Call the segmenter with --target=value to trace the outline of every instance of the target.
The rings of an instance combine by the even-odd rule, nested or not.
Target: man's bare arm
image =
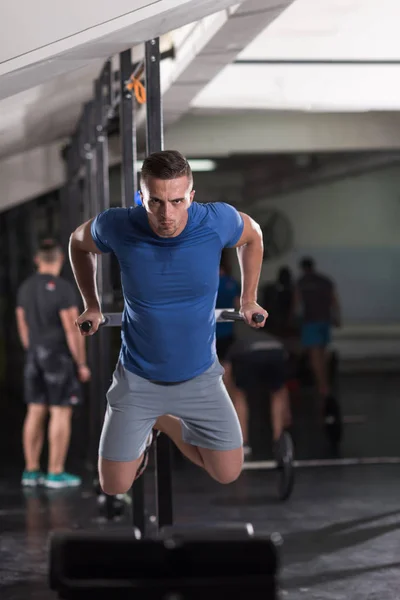
[[[84,304],[86,310],[94,310],[100,311],[100,301],[98,292],[96,279],[97,265],[97,254],[101,254],[94,241],[91,234],[91,225],[93,218],[78,227],[73,233],[70,238],[69,247],[69,253],[70,261],[76,282],[81,294]]]
[[[241,305],[245,304],[249,302],[257,302],[257,294],[263,258],[263,242],[261,228],[254,220],[244,213],[240,213],[244,223],[244,227],[242,235],[236,245],[239,263],[241,268]]]
[[[77,319],[76,325],[80,325],[85,321],[91,322],[91,329],[87,333],[80,330],[81,336],[92,335],[97,331],[103,319],[101,311],[101,304],[98,291],[96,278],[97,266],[97,255],[102,253],[97,247],[92,237],[91,228],[92,219],[79,226],[70,237],[69,250],[70,261],[77,285],[80,291],[84,305],[84,312]]]
[[[268,313],[257,304],[257,298],[258,288],[263,258],[263,242],[261,228],[255,221],[246,214],[240,213],[244,222],[244,227],[242,235],[236,245],[241,272],[241,309],[248,324],[255,326],[264,326],[266,320],[261,324],[254,324],[251,320],[251,313],[260,312],[267,317]]]
[[[60,310],[59,313],[61,321],[65,334],[69,350],[77,366],[86,365],[86,356],[85,341],[79,333],[75,325],[76,320],[78,319],[79,313],[77,307],[71,307],[71,308]]]
[[[19,336],[21,343],[25,350],[27,350],[29,346],[29,330],[28,326],[26,322],[25,313],[24,309],[21,307],[16,307],[16,315],[17,327]]]

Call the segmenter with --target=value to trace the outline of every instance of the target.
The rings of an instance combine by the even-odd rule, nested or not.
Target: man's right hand
[[[74,324],[79,328],[82,336],[88,336],[92,335],[96,333],[100,325],[104,319],[103,315],[99,309],[86,309],[78,318]],[[84,332],[80,326],[86,321],[90,321],[92,325],[89,332]]]

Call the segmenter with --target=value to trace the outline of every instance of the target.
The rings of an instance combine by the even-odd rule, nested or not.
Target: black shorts
[[[55,350],[40,346],[37,346],[27,352],[24,373],[24,395],[26,403],[45,404],[51,406],[75,406],[81,402],[81,389],[74,362],[70,354],[64,350]]]
[[[288,365],[286,352],[282,349],[271,349],[269,350],[259,350],[237,356],[233,358],[232,363],[233,376],[237,387],[246,391],[262,386],[266,387],[272,392],[276,391],[282,388],[288,380]]]
[[[218,358],[220,362],[223,362],[226,356],[229,349],[234,342],[235,340],[234,336],[230,335],[231,336],[226,336],[221,338],[217,338],[216,341],[216,350]]]

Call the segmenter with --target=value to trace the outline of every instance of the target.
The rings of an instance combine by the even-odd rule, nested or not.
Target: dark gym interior
[[[395,599],[399,597],[400,458],[399,445],[400,334],[399,289],[400,241],[398,109],[386,108],[378,91],[369,101],[353,88],[347,99],[326,97],[297,105],[284,98],[284,76],[274,75],[273,68],[353,69],[363,83],[362,66],[372,69],[383,90],[387,82],[375,69],[396,68],[398,60],[362,55],[344,57],[316,46],[313,56],[282,57],[279,39],[296,25],[305,37],[299,11],[308,9],[304,0],[273,2],[262,0],[231,1],[171,3],[161,0],[160,14],[146,15],[126,26],[134,42],[97,31],[95,39],[80,42],[83,56],[82,87],[66,112],[62,131],[47,134],[46,144],[58,144],[44,171],[51,171],[55,159],[62,179],[19,194],[17,170],[6,172],[10,152],[0,134],[0,174],[4,173],[4,206],[0,198],[0,592],[1,600],[36,600],[92,598],[203,598],[207,595],[278,599]],[[83,480],[78,487],[21,486],[24,463],[22,436],[25,416],[24,387],[25,356],[16,321],[17,294],[22,283],[37,271],[34,258],[42,241],[50,238],[59,241],[66,259],[60,276],[76,286],[68,254],[71,233],[83,222],[110,208],[140,205],[140,166],[147,155],[171,146],[183,151],[192,166],[197,203],[224,202],[249,215],[261,226],[264,248],[257,302],[270,313],[265,330],[283,344],[287,358],[287,380],[291,417],[289,430],[295,453],[290,464],[292,480],[285,493],[284,471],[275,464],[270,390],[263,384],[253,387],[249,396],[249,452],[238,480],[222,486],[186,459],[164,434],[154,440],[146,470],[126,494],[105,495],[100,488],[97,466],[99,440],[110,386],[121,343],[121,326],[103,327],[86,344],[91,380],[83,385],[83,402],[74,409],[66,470]],[[282,268],[291,271],[293,295],[300,277],[300,260],[311,256],[319,271],[333,280],[340,304],[341,318],[326,346],[326,365],[334,410],[321,422],[321,403],[312,358],[303,342],[301,316],[280,323],[279,274]],[[100,260],[98,286],[104,314],[120,315],[125,305],[118,261],[111,253]],[[275,104],[269,90],[260,96],[267,107],[248,106],[250,91],[227,87],[234,68],[271,69],[265,72],[282,92]],[[0,99],[0,105],[30,91],[17,78]],[[241,275],[235,249],[224,254],[232,277],[239,282]],[[329,28],[339,13],[337,0],[329,0],[326,14],[319,17]],[[196,47],[200,68],[184,69],[185,52]],[[239,316],[233,327],[235,339],[246,340],[248,327]],[[43,59],[32,63],[37,82],[47,87]],[[341,16],[342,36],[361,16]],[[124,17],[122,3],[103,16],[105,21]],[[59,95],[61,77],[75,77],[61,70],[52,75]],[[20,178],[31,177],[28,157],[21,163]],[[40,469],[45,472],[50,450],[45,440]],[[221,20],[213,37],[206,27],[215,27],[213,13]],[[374,33],[373,8],[368,16],[371,37]],[[226,87],[226,104],[218,96],[219,86]],[[229,130],[234,120],[238,128],[234,137]],[[350,82],[345,73],[341,90]]]

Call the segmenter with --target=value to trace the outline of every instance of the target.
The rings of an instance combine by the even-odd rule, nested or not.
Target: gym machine
[[[251,524],[227,523],[209,525],[173,526],[171,459],[170,441],[163,433],[154,440],[155,458],[157,532],[153,537],[147,536],[143,484],[145,474],[136,481],[132,489],[133,509],[133,528],[126,532],[104,531],[54,532],[50,539],[49,566],[49,584],[61,599],[96,598],[127,598],[135,592],[135,598],[148,600],[166,598],[203,599],[206,593],[227,593],[233,598],[250,594],[255,598],[272,599],[277,598],[278,543],[270,537],[257,537]],[[132,65],[130,49],[120,54],[120,91],[113,95],[114,78],[108,61],[100,76],[100,83],[95,82],[95,101],[85,106],[81,126],[72,141],[84,163],[85,211],[88,218],[109,205],[106,164],[105,122],[118,104],[120,109],[120,133],[122,145],[122,205],[134,203],[136,180],[134,165],[136,154],[136,140],[131,85],[139,73],[145,72],[146,111],[147,117],[146,154],[163,149],[163,134],[160,77],[160,51],[158,38],[145,43],[144,64]],[[108,327],[101,327],[99,334],[90,340],[95,357],[104,375],[94,394],[96,398],[105,397],[105,382],[109,365],[105,359],[109,346]],[[107,313],[110,288],[110,266],[103,263],[100,272],[99,288],[102,294],[107,326],[121,325],[121,314]],[[97,422],[92,433],[97,442],[100,429]],[[78,159],[74,166],[78,171],[82,168]],[[108,497],[109,509],[112,510],[112,497]],[[231,312],[225,319],[235,317]],[[98,415],[104,415],[103,406]]]

